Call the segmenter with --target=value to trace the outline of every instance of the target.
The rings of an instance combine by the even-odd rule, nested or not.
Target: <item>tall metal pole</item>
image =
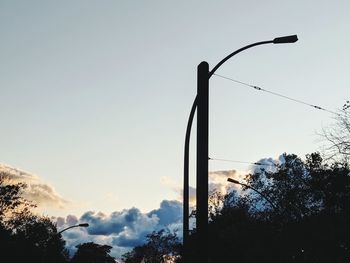
[[[188,243],[189,226],[188,222],[189,196],[189,148],[191,128],[194,114],[197,107],[197,191],[196,195],[197,201],[196,228],[198,240],[197,241],[197,249],[196,254],[198,255],[196,263],[208,263],[208,162],[209,158],[208,153],[208,125],[209,119],[208,115],[209,101],[209,79],[215,73],[217,69],[229,59],[235,55],[245,50],[259,45],[270,44],[278,44],[293,43],[298,40],[297,35],[290,35],[292,36],[279,37],[272,40],[258,42],[248,45],[237,50],[222,59],[210,72],[208,63],[204,61],[199,64],[197,70],[197,96],[193,104],[187,126],[185,143],[184,166],[184,194],[183,198],[184,206],[183,230],[185,257],[185,261],[187,260],[186,253],[188,246],[187,241]]]
[[[196,178],[197,186],[196,195],[197,205],[196,218],[197,240],[197,246],[196,250],[197,259],[197,263],[208,263],[208,158],[209,160],[208,154],[209,114],[209,65],[206,61],[199,63],[197,70],[197,161]]]

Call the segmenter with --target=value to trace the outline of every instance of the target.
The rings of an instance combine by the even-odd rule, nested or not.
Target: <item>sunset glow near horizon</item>
[[[282,45],[268,45],[251,49],[226,62],[216,73],[336,111],[348,100],[350,56],[349,15],[350,2],[344,1],[294,1],[286,3],[279,1],[145,1],[21,1],[13,0],[0,2],[0,31],[2,38],[0,45],[0,78],[1,96],[0,115],[2,127],[0,163],[5,167],[27,172],[33,185],[33,193],[45,193],[48,201],[41,208],[40,212],[46,215],[66,218],[63,224],[93,217],[100,222],[124,225],[123,216],[135,214],[146,228],[132,233],[136,236],[151,230],[160,222],[173,222],[163,215],[168,207],[176,215],[181,197],[184,135],[191,106],[196,94],[196,67],[203,59],[209,62],[211,68],[232,51],[248,44],[281,36],[298,34],[298,43]],[[210,81],[210,157],[255,162],[265,158],[278,159],[283,152],[294,153],[303,156],[308,153],[321,150],[323,140],[316,134],[334,122],[334,115],[283,99],[213,76]],[[237,178],[253,167],[247,164],[211,161],[210,171],[241,171],[234,174]],[[195,187],[195,124],[191,140],[191,185]],[[108,242],[121,247],[131,234],[124,233],[124,240],[115,238],[120,232],[116,233]]]

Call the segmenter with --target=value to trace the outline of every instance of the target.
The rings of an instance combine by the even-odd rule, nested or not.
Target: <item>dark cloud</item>
[[[163,200],[160,205],[160,209],[153,210],[147,214],[150,216],[156,215],[159,219],[159,224],[164,226],[169,225],[175,222],[182,220],[182,205],[183,204],[178,201],[174,200],[168,201],[170,200]]]
[[[60,229],[80,223],[89,223],[89,228],[75,228],[63,233],[64,237],[67,242],[67,246],[72,253],[76,250],[75,246],[81,243],[91,241],[101,244],[105,244],[113,246],[113,255],[117,258],[135,246],[143,244],[146,240],[146,235],[152,232],[163,228],[167,228],[171,230],[177,230],[181,234],[182,222],[182,203],[175,200],[163,200],[159,208],[143,214],[138,208],[125,209],[121,211],[116,211],[108,215],[100,212],[87,211],[79,218],[71,214],[65,218],[59,217],[55,219],[59,228]]]
[[[84,213],[80,219],[82,221],[89,223],[88,233],[91,235],[118,235],[124,232],[135,232],[139,231],[139,227],[144,228],[152,229],[159,224],[159,218],[156,216],[150,216],[146,214],[141,213],[140,209],[134,208],[130,209],[125,209],[120,212],[114,212],[109,215],[106,215],[102,213],[95,213],[91,211]]]
[[[149,232],[145,231],[139,236],[130,236],[129,234],[125,233],[123,233],[113,239],[112,243],[114,246],[130,248],[140,245],[144,244],[146,240],[146,236],[148,233]]]

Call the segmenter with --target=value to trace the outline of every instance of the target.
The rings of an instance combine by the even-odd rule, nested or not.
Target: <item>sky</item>
[[[163,208],[180,207],[183,166],[183,148],[186,125],[191,106],[196,94],[196,67],[202,61],[207,61],[212,69],[222,58],[246,44],[297,33],[299,40],[296,44],[266,45],[250,49],[234,57],[221,66],[217,73],[335,111],[341,108],[349,97],[347,92],[350,82],[348,71],[350,64],[350,18],[348,14],[350,3],[344,0],[238,1],[168,1],[164,0],[134,1],[107,0],[41,1],[0,0],[0,86],[1,96],[0,113],[1,125],[0,152],[2,167],[28,175],[37,192],[45,192],[47,201],[40,200],[41,213],[61,219],[61,227],[75,219],[103,218],[110,220],[118,218],[120,224],[128,225],[120,218],[129,212],[147,225],[149,230],[164,219],[152,211]],[[283,99],[213,76],[210,81],[210,157],[255,162],[263,158],[277,158],[284,152],[303,155],[319,150],[323,141],[317,134],[334,122],[334,115]],[[211,161],[210,171],[244,171],[252,167],[242,164]],[[195,188],[195,130],[194,126],[191,147],[191,185]],[[145,232],[134,228],[134,234],[140,236]],[[179,218],[174,218],[172,223],[177,223]],[[119,231],[115,236],[123,237]]]

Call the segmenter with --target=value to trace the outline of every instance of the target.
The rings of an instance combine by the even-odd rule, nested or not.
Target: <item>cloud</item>
[[[70,225],[74,225],[78,224],[78,218],[76,216],[72,215],[68,215],[66,219],[67,224]]]
[[[171,231],[176,231],[177,235],[182,239],[182,187],[169,179],[165,177],[161,181],[175,191],[178,195],[178,200],[163,200],[158,208],[143,214],[138,208],[132,208],[114,212],[107,214],[101,212],[89,211],[85,212],[80,218],[70,215],[65,218],[60,217],[56,218],[57,225],[60,229],[76,223],[89,223],[89,228],[75,228],[63,233],[69,249],[72,253],[76,250],[75,246],[81,243],[90,241],[98,243],[113,246],[112,255],[119,259],[123,254],[129,251],[134,247],[145,243],[147,234],[165,228]],[[228,171],[218,171],[209,173],[209,189],[212,190],[216,189],[225,193],[237,186],[227,182],[227,178],[232,178],[241,180],[243,176],[233,169]],[[190,199],[195,202],[195,195],[196,189],[190,186]]]
[[[256,172],[260,172],[261,169],[265,169],[266,171],[275,172],[278,164],[284,163],[285,162],[283,154],[279,156],[278,159],[275,159],[271,157],[267,158],[262,158],[256,162],[262,165],[255,166],[252,168],[252,172],[254,173]]]
[[[67,245],[72,254],[77,249],[74,247],[80,243],[89,242],[94,242],[113,246],[112,255],[118,258],[135,246],[145,243],[147,234],[165,228],[175,231],[177,230],[181,238],[182,224],[182,203],[175,200],[163,200],[158,208],[146,213],[142,213],[139,209],[134,207],[129,209],[125,209],[121,211],[116,211],[109,214],[105,214],[101,212],[87,211],[79,218],[73,215],[69,215],[65,218],[61,217],[53,218],[57,225],[58,229],[63,229],[69,226],[81,223],[89,223],[89,228],[74,228],[68,231],[63,232],[64,238],[67,242]]]
[[[53,187],[48,184],[44,182],[37,176],[30,173],[4,164],[0,164],[0,170],[5,176],[9,180],[14,183],[22,182],[28,185],[23,194],[24,197],[29,200],[32,201],[41,208],[44,207],[53,207],[62,209],[66,207],[69,203],[68,201],[63,198],[57,193]]]
[[[237,189],[238,186],[228,182],[227,181],[228,177],[229,178],[235,179],[241,182],[244,177],[244,175],[239,173],[235,170],[226,170],[222,171],[219,171],[209,172],[209,191],[217,191],[223,193],[221,194],[225,194],[227,193],[233,189]]]
[[[114,212],[107,214],[101,212],[89,211],[85,212],[82,216],[70,215],[66,217],[50,217],[56,224],[59,231],[73,225],[81,223],[89,223],[89,228],[76,227],[62,233],[68,248],[71,253],[75,251],[78,244],[89,242],[111,245],[113,247],[112,251],[112,255],[119,258],[135,246],[143,244],[146,240],[146,235],[152,232],[165,228],[178,232],[181,238],[182,226],[182,203],[176,200],[163,200],[158,208],[146,213],[141,212],[139,208],[132,208]],[[14,183],[22,182],[28,185],[23,194],[26,198],[34,202],[41,208],[46,206],[49,207],[64,208],[70,203],[60,196],[53,187],[46,183],[39,177],[33,174],[4,164],[0,164],[0,170],[8,180]]]
[[[79,220],[89,223],[88,233],[91,235],[103,235],[107,236],[112,235],[121,235],[126,232],[130,237],[137,233],[155,229],[159,222],[159,218],[154,215],[149,216],[143,213],[137,208],[132,208],[130,209],[125,209],[120,212],[114,212],[109,215],[106,215],[101,212],[97,213],[90,211],[83,214]]]
[[[243,181],[245,174],[239,172],[235,170],[225,170],[221,171],[217,171],[209,172],[209,192],[214,191],[220,191],[223,195],[227,193],[233,189],[239,190],[240,187],[231,183],[227,182],[227,178],[232,178],[241,181]],[[163,185],[173,190],[177,195],[176,200],[182,203],[183,199],[183,186],[167,177],[162,177],[161,181]],[[195,207],[196,203],[196,188],[192,186],[189,186],[189,199],[190,207]]]
[[[176,200],[170,200],[172,201],[167,200],[163,200],[160,205],[160,209],[153,210],[146,215],[151,216],[157,216],[158,219],[159,217],[159,224],[164,225],[169,225],[175,222],[182,220],[182,203]]]
[[[146,235],[154,231],[166,228],[172,231],[177,231],[178,236],[182,238],[182,186],[165,177],[162,180],[165,185],[174,190],[177,194],[177,200],[163,200],[158,208],[145,213],[134,207],[129,209],[125,209],[107,214],[101,212],[87,211],[79,217],[75,215],[69,215],[66,217],[53,217],[52,219],[56,222],[58,230],[81,223],[89,223],[89,228],[77,227],[63,232],[63,236],[67,243],[67,247],[72,254],[79,243],[92,242],[113,246],[112,255],[119,259],[123,253],[130,251],[134,246],[141,245],[146,241]],[[51,186],[43,182],[39,177],[27,172],[4,165],[0,165],[0,171],[4,171],[13,182],[25,182],[28,186],[26,193],[27,198],[34,201],[40,206],[49,205],[59,207],[64,207],[68,202],[61,197]],[[242,181],[244,175],[239,173],[235,170],[229,170],[225,171],[217,171],[209,173],[209,191],[217,190],[224,194],[238,186],[227,182],[227,178],[232,178]],[[195,205],[196,188],[190,186],[190,199],[191,205]],[[264,162],[263,158],[260,162]]]

